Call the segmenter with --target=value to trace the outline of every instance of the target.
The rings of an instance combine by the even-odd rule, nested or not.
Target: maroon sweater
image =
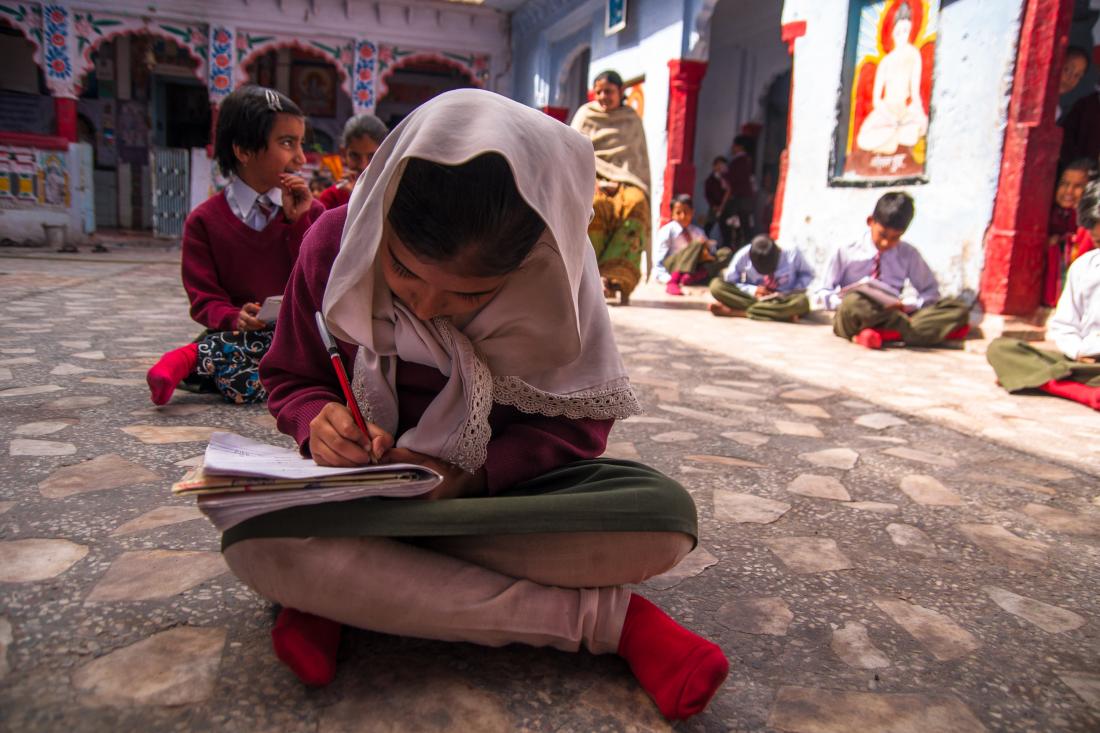
[[[248,302],[263,302],[266,297],[283,293],[306,231],[325,209],[315,200],[310,209],[291,225],[280,213],[261,232],[251,229],[233,214],[223,192],[209,198],[188,216],[183,232],[181,269],[183,284],[191,303],[190,313],[194,321],[212,330],[234,330],[240,309]]]
[[[337,254],[347,212],[346,206],[325,212],[307,234],[287,286],[273,343],[260,365],[261,380],[269,394],[269,409],[276,418],[279,430],[293,437],[308,456],[309,424],[329,401],[345,402],[329,358],[317,332],[313,314],[320,310],[331,267]],[[495,404],[488,416],[492,433],[485,467],[490,495],[570,462],[601,456],[614,420],[554,418],[525,414],[514,408]],[[417,424],[424,411],[445,384],[446,378],[435,368],[398,359],[396,378],[399,420],[396,437]],[[354,368],[355,345],[337,340],[345,365]]]
[[[348,203],[352,191],[344,189],[337,185],[332,185],[324,190],[318,197],[318,200],[324,205],[326,209],[333,209]]]

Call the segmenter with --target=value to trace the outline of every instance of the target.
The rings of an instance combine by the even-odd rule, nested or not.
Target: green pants
[[[710,282],[710,292],[717,301],[731,308],[744,311],[750,319],[772,321],[790,321],[793,317],[805,315],[811,311],[808,297],[801,291],[792,292],[762,301],[744,292],[735,285],[716,278]]]
[[[568,464],[521,483],[496,496],[431,501],[412,499],[383,499],[373,498],[289,508],[249,519],[227,530],[222,537],[222,550],[241,540],[264,537],[358,537],[371,536],[401,538],[569,532],[653,531],[681,532],[697,539],[697,514],[691,495],[675,481],[652,468],[630,461],[610,459],[591,459]]]
[[[1001,385],[1010,392],[1037,388],[1051,380],[1067,380],[1083,383],[1089,386],[1100,387],[1100,364],[1077,362],[1056,351],[1037,349],[1025,341],[1002,337],[990,342],[986,355],[988,361],[993,368]]]
[[[864,329],[871,328],[893,330],[901,333],[901,340],[908,346],[930,346],[943,342],[948,334],[967,323],[969,316],[969,306],[962,300],[955,298],[942,298],[933,304],[925,306],[911,315],[892,309],[887,309],[875,301],[859,293],[851,292],[845,296],[836,312],[833,323],[834,333],[842,338],[850,339]]]

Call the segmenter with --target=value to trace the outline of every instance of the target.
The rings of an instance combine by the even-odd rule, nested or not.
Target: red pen
[[[332,336],[328,330],[322,313],[319,311],[315,313],[316,324],[323,343],[328,352],[345,397],[348,409],[350,410],[357,425],[363,433],[370,438],[366,423],[361,413],[351,388],[350,383],[337,346]],[[372,464],[377,463],[372,440],[369,450]]]

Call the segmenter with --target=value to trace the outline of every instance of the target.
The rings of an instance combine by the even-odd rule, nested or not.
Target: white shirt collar
[[[227,200],[233,213],[242,221],[247,221],[250,214],[257,200],[261,194],[253,189],[239,177],[233,176],[226,189]],[[265,193],[276,209],[282,208],[282,189],[276,186]]]

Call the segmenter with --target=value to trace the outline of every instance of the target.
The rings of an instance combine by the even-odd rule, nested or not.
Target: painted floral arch
[[[153,36],[172,41],[186,52],[189,58],[196,62],[192,74],[203,84],[207,83],[205,53],[206,29],[193,29],[197,36],[186,42],[181,42],[181,33],[189,33],[192,29],[175,33],[152,24],[144,24],[128,27],[121,26],[99,33],[93,39],[80,34],[80,15],[74,26],[78,31],[77,39],[80,46],[80,53],[73,76],[77,95],[82,90],[88,73],[94,68],[93,54],[103,44],[126,35],[138,36],[143,35]],[[88,43],[80,43],[87,38]]]
[[[447,53],[406,50],[380,44],[378,51],[378,69],[376,97],[380,102],[388,92],[388,79],[397,71],[421,62],[430,61],[456,70],[463,74],[473,87],[484,88],[488,69],[488,56],[462,57]]]
[[[349,40],[327,42],[311,40],[305,41],[294,38],[274,36],[258,36],[242,31],[237,32],[237,56],[235,88],[250,81],[247,66],[269,52],[285,48],[295,49],[319,56],[335,67],[340,79],[340,88],[350,99],[355,100],[352,92],[353,80],[350,68],[354,60],[354,42]]]

